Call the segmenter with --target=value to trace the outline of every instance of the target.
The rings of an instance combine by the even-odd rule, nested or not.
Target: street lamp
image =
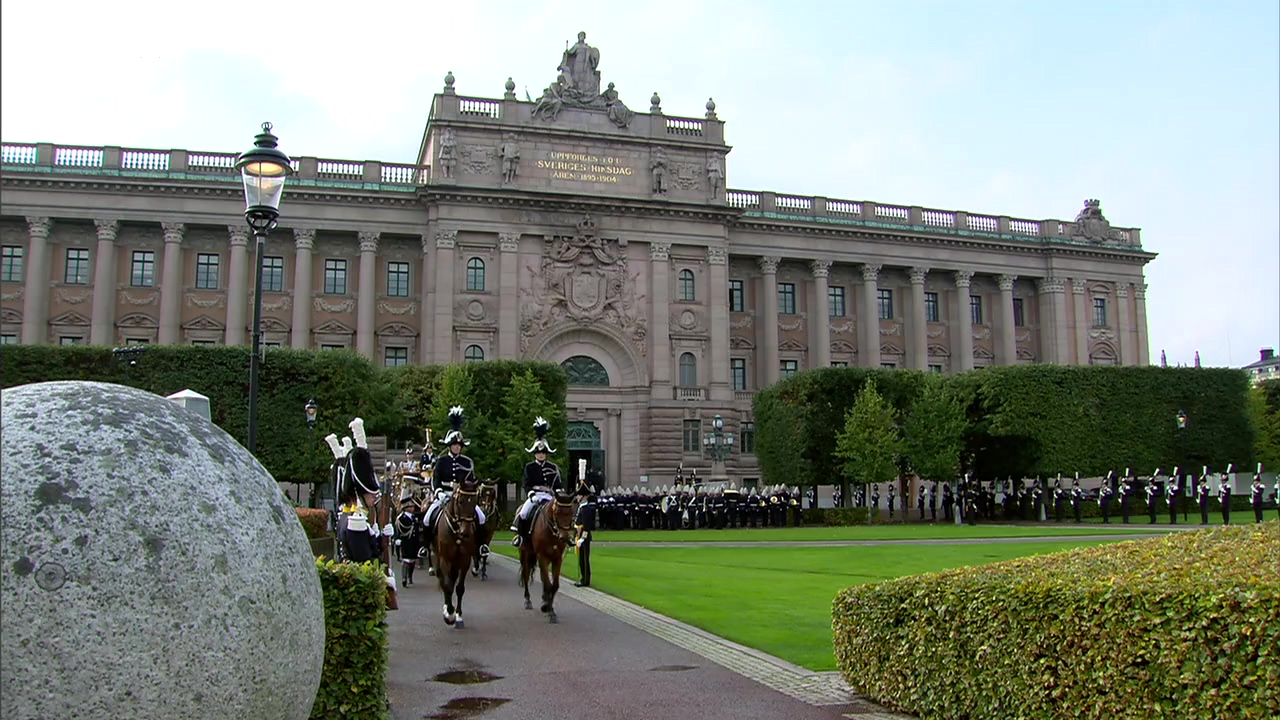
[[[310,399],[304,407],[305,417],[309,428],[314,431],[317,419],[318,407],[313,399]]]
[[[713,463],[711,475],[711,480],[723,480],[728,479],[724,464],[731,452],[735,442],[734,433],[724,433],[724,422],[722,416],[717,413],[712,422],[712,432],[705,433],[703,439],[704,448]]]
[[[279,215],[279,205],[287,176],[293,172],[290,158],[277,148],[277,137],[271,133],[272,125],[268,122],[261,125],[263,132],[255,137],[254,147],[237,157],[236,168],[242,172],[246,203],[245,218],[255,237],[256,261],[252,346],[250,374],[247,447],[252,454],[256,449],[257,419],[257,396],[261,341],[263,266],[263,252],[267,235],[276,226]]]
[[[1187,415],[1180,408],[1175,415],[1178,460],[1183,467],[1188,466],[1188,458],[1186,457],[1185,442],[1185,433],[1187,428],[1188,420]],[[1182,483],[1180,478],[1174,478],[1177,484],[1175,497],[1175,501],[1182,494],[1183,490]],[[1184,515],[1184,522],[1187,518],[1187,512],[1186,503],[1183,503]],[[1176,516],[1176,508],[1171,508],[1171,515]]]
[[[318,407],[313,399],[309,399],[304,407],[306,422],[311,432],[311,440],[314,444],[314,432],[317,420],[318,411]],[[309,500],[309,507],[316,508],[316,483],[310,483]],[[300,502],[300,482],[297,486],[295,502]]]

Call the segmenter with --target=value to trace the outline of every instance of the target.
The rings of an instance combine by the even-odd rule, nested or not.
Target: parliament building
[[[581,34],[538,99],[518,100],[510,79],[501,100],[460,96],[449,73],[434,100],[415,164],[294,157],[295,169],[263,258],[263,334],[267,346],[322,349],[349,348],[385,365],[533,358],[563,364],[569,375],[569,450],[588,453],[611,485],[667,484],[679,464],[709,472],[702,439],[718,413],[738,439],[726,469],[737,484],[758,480],[751,402],[754,391],[804,369],[831,366],[892,367],[946,373],[1014,363],[1149,364],[1143,266],[1156,256],[1142,249],[1139,229],[1111,226],[1097,200],[1087,200],[1072,220],[1041,220],[727,187],[725,124],[710,100],[701,118],[667,115],[655,93],[646,112],[628,107],[598,70],[600,54]],[[5,343],[246,344],[250,341],[254,261],[235,153],[3,142],[0,208],[0,338]]]

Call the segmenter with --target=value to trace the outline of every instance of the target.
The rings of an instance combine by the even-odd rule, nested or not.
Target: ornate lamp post
[[[724,433],[724,422],[721,415],[716,414],[712,422],[712,431],[704,434],[703,441],[704,448],[712,463],[711,480],[726,480],[728,476],[724,464],[733,449],[735,441],[734,433]]]
[[[1177,449],[1179,463],[1179,467],[1188,467],[1188,460],[1186,456],[1185,443],[1185,436],[1188,423],[1187,415],[1180,408],[1175,414]],[[1184,490],[1181,477],[1173,479],[1177,484],[1177,493],[1175,497],[1180,496]],[[1187,510],[1186,503],[1182,503],[1184,512],[1184,521],[1187,520]],[[1176,515],[1176,509],[1170,508],[1171,515]]]
[[[242,172],[246,202],[245,219],[254,233],[256,246],[252,350],[250,365],[250,375],[247,447],[251,453],[256,452],[258,379],[261,345],[262,286],[263,282],[263,252],[267,236],[276,226],[279,215],[279,206],[286,179],[293,171],[290,158],[277,148],[277,137],[271,133],[272,126],[270,122],[261,124],[263,132],[255,137],[254,147],[237,158],[236,168]]]
[[[304,407],[305,418],[312,435],[312,445],[314,442],[314,433],[316,425],[318,412],[318,407],[313,399],[309,399]],[[311,483],[311,489],[309,493],[309,507],[316,508],[316,491],[317,487],[315,483]],[[300,484],[298,484],[297,493],[295,499],[295,503],[300,502]]]

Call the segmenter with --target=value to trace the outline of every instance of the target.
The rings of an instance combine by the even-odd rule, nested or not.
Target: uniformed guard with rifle
[[[1262,463],[1258,463],[1251,488],[1251,502],[1255,516],[1255,521],[1259,523],[1263,522],[1263,507],[1265,488],[1261,479]]]
[[[1175,467],[1173,472],[1166,487],[1166,498],[1170,515],[1170,524],[1177,524],[1178,499],[1180,494],[1180,467]]]
[[[1207,525],[1209,521],[1209,505],[1208,468],[1204,465],[1201,476],[1198,478],[1197,489],[1197,496],[1201,517],[1201,525]]]
[[[1153,525],[1157,522],[1157,502],[1160,495],[1160,491],[1157,483],[1160,476],[1160,470],[1158,467],[1146,483],[1145,492],[1149,521]]]
[[[1114,471],[1109,471],[1103,483],[1099,489],[1098,501],[1104,524],[1110,524],[1110,502],[1113,494],[1112,483],[1114,475]]]
[[[1077,523],[1082,523],[1081,508],[1084,498],[1084,492],[1080,485],[1079,472],[1076,472],[1071,491],[1071,501],[1073,510],[1074,520]]]
[[[1224,525],[1229,525],[1231,505],[1231,498],[1232,492],[1230,475],[1233,467],[1233,465],[1229,463],[1226,470],[1220,476],[1220,485],[1218,494]]]

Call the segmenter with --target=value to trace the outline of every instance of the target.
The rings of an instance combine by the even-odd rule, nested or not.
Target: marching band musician
[[[1120,489],[1121,507],[1124,524],[1130,524],[1130,499],[1134,492],[1134,479],[1131,468],[1126,468],[1125,474]]]
[[[842,507],[842,486],[838,484],[834,487],[833,494],[833,507],[838,508]]]
[[[1156,484],[1160,475],[1160,470],[1159,467],[1148,481],[1145,488],[1145,493],[1150,524],[1155,524],[1157,521],[1157,502],[1160,492]]]
[[[1173,473],[1170,475],[1168,484],[1166,486],[1166,497],[1168,508],[1170,515],[1170,524],[1177,524],[1177,517],[1176,519],[1179,491],[1179,468],[1175,467]]]
[[[1201,517],[1201,525],[1207,525],[1209,521],[1209,494],[1207,465],[1202,469],[1202,473],[1198,480],[1197,493],[1198,500]]]
[[[516,516],[516,523],[510,528],[516,534],[512,541],[512,546],[519,547],[529,532],[529,521],[532,509],[542,503],[552,500],[554,491],[563,490],[561,471],[558,465],[548,460],[548,455],[555,452],[549,445],[546,436],[550,428],[549,424],[542,416],[535,418],[534,429],[536,438],[533,444],[527,451],[533,453],[535,459],[524,466],[523,485],[528,497],[518,510]]]
[[[1079,478],[1079,474],[1077,471],[1076,476],[1073,480],[1073,485],[1071,491],[1071,501],[1073,509],[1074,519],[1076,523],[1082,523],[1081,510],[1081,505],[1084,498],[1084,492],[1080,485]]]
[[[1040,478],[1037,479],[1032,489],[1032,506],[1034,519],[1041,522],[1044,520],[1042,503],[1044,492]]]
[[[1102,485],[1099,489],[1098,501],[1104,524],[1110,524],[1110,501],[1113,493],[1112,486],[1114,471],[1109,471]]]
[[[454,490],[464,483],[477,483],[474,471],[474,461],[468,456],[462,454],[463,447],[469,446],[469,441],[463,438],[462,428],[465,419],[463,408],[459,406],[452,406],[448,413],[451,429],[446,435],[442,444],[447,448],[447,452],[436,459],[432,480],[432,486],[436,493],[436,498],[426,514],[426,523],[431,529],[440,508]],[[485,537],[486,518],[482,509],[476,506],[477,524],[476,537]],[[481,544],[477,550],[481,557],[489,555],[490,549],[487,544]]]
[[[1218,493],[1224,525],[1229,525],[1231,505],[1231,486],[1230,475],[1233,464],[1228,464],[1227,470],[1220,474],[1220,485]]]
[[[1258,463],[1251,488],[1251,502],[1255,516],[1255,521],[1259,523],[1263,522],[1263,505],[1265,488],[1261,479],[1262,463]]]

